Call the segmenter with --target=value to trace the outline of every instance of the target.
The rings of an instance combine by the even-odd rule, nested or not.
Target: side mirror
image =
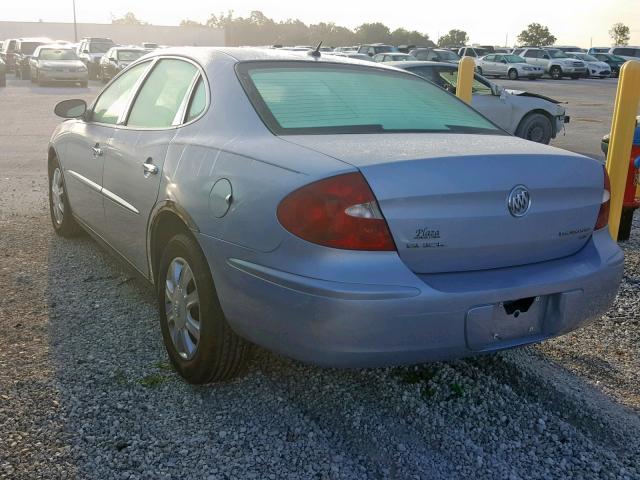
[[[87,105],[85,101],[81,99],[70,99],[59,102],[54,109],[54,113],[58,116],[64,118],[78,118],[83,117],[87,110]]]
[[[370,57],[372,57],[375,55],[371,52],[369,52],[366,54]]]
[[[88,49],[83,49],[85,50],[82,50],[83,55],[84,54],[88,54],[90,53]]]
[[[507,64],[507,62],[504,58],[502,61],[501,59],[501,63]]]
[[[546,54],[544,56],[543,54],[543,59],[548,59],[546,60],[550,59],[550,56]]]

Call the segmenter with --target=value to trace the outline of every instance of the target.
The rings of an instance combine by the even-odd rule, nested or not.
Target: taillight
[[[604,177],[604,186],[601,204],[594,230],[598,230],[607,226],[608,225],[609,217],[610,206],[611,190],[609,177],[606,168],[603,167]]]
[[[284,198],[278,207],[277,214],[279,221],[285,229],[299,237],[310,242],[334,248],[357,250],[382,251],[396,251],[395,245],[386,222],[381,213],[374,195],[366,181],[359,172],[340,175],[318,181],[305,186],[293,192]]]

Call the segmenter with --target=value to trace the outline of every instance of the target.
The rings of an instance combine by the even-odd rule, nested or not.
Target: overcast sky
[[[75,0],[78,22],[109,23],[113,16],[118,17],[131,10],[141,20],[158,25],[176,25],[185,18],[204,22],[210,14],[233,9],[236,15],[247,16],[251,10],[259,10],[276,21],[295,17],[306,23],[331,22],[352,28],[364,22],[383,22],[392,29],[402,27],[427,33],[433,40],[453,28],[464,29],[469,35],[471,43],[503,45],[508,35],[508,44],[513,44],[518,33],[533,21],[548,26],[560,44],[575,44],[586,47],[611,44],[608,31],[613,23],[621,21],[631,27],[631,45],[640,44],[640,0],[538,0],[531,2],[496,0],[468,0],[448,1],[406,0],[398,4],[368,0],[322,0],[318,2],[306,0],[270,2],[262,0],[223,0],[208,2],[197,0],[164,1],[160,0]],[[6,0],[0,8],[0,20],[39,21],[72,21],[72,0]]]

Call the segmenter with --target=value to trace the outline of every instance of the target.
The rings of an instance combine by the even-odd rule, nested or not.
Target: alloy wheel
[[[64,218],[64,187],[62,173],[59,167],[56,167],[54,171],[51,183],[51,207],[53,211],[55,221],[58,226],[62,225]]]
[[[201,324],[200,319],[200,304],[197,286],[192,269],[184,258],[176,257],[171,262],[167,271],[165,283],[165,309],[168,328],[175,349],[182,358],[189,360],[195,356],[200,339]]]

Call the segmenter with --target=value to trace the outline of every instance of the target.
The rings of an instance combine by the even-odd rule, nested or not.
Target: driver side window
[[[127,106],[132,92],[138,80],[145,72],[151,62],[145,62],[134,67],[119,77],[100,95],[93,108],[92,120],[95,122],[115,125]]]

